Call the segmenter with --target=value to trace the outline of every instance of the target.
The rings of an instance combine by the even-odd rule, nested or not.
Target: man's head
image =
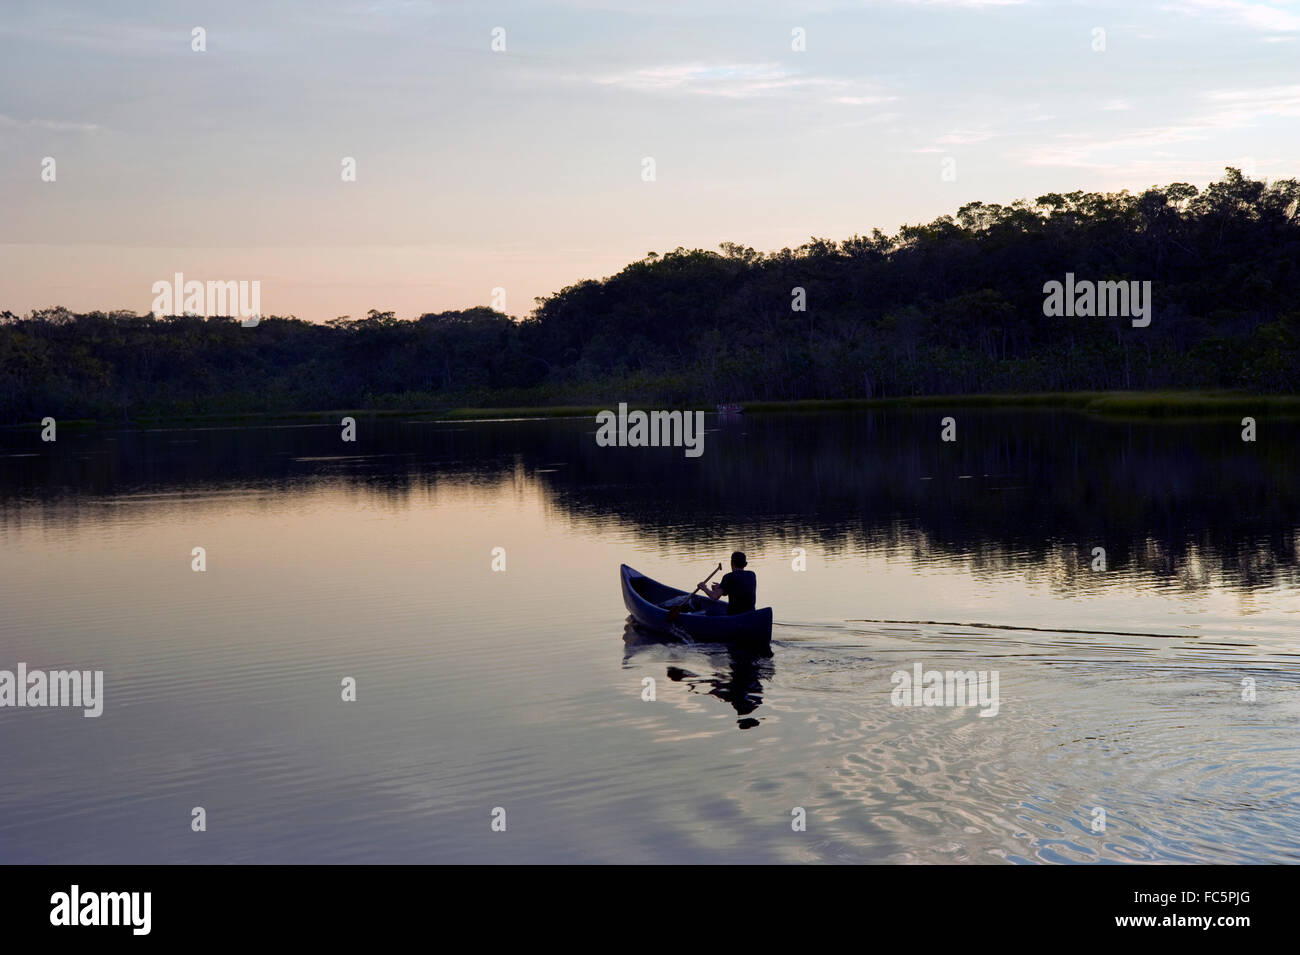
[[[743,569],[746,565],[747,561],[744,553],[736,550],[731,557],[731,566],[733,570],[738,570]]]

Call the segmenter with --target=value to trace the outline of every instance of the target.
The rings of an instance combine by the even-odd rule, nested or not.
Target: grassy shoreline
[[[985,409],[1017,409],[1034,408],[1078,411],[1108,416],[1167,417],[1192,417],[1260,413],[1300,416],[1300,395],[1254,395],[1232,391],[1162,391],[1158,392],[1082,392],[911,396],[875,399],[813,399],[793,401],[758,401],[741,403],[746,414],[783,413],[811,413],[876,409],[970,407]],[[457,408],[443,416],[447,420],[474,420],[507,418],[591,416],[613,405],[471,408]],[[682,407],[692,410],[714,411],[713,406],[694,404],[679,406],[629,403],[629,408]]]
[[[1182,391],[1122,392],[1066,392],[989,394],[928,395],[872,399],[812,399],[792,401],[758,401],[741,403],[746,414],[785,413],[818,413],[876,409],[949,408],[1070,410],[1108,417],[1145,419],[1154,418],[1217,417],[1266,413],[1275,416],[1300,417],[1300,395],[1254,395],[1236,391]],[[531,418],[594,417],[599,411],[617,407],[616,401],[601,405],[550,405],[408,409],[350,409],[177,416],[139,416],[127,422],[89,419],[67,419],[57,422],[61,428],[86,428],[126,426],[141,428],[192,425],[283,423],[337,423],[342,417],[423,419],[447,421],[476,421]],[[628,402],[629,410],[675,408],[713,412],[713,405]],[[38,421],[2,426],[8,428],[41,427]]]

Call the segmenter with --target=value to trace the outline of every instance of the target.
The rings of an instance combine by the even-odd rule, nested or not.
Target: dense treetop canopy
[[[1265,392],[1294,391],[1300,382],[1300,183],[1292,179],[1263,183],[1231,170],[1203,191],[1182,182],[1136,194],[1054,193],[1004,206],[974,202],[930,223],[836,241],[816,237],[797,248],[765,253],[727,242],[717,252],[682,248],[633,262],[615,275],[570,286],[544,298],[520,321],[482,307],[404,319],[383,311],[317,324],[274,316],[249,329],[230,319],[40,309],[26,316],[0,313],[0,419],[12,422],[53,415],[82,417],[625,400],[663,402],[892,396],[970,392],[1239,387]],[[1125,318],[1044,316],[1044,285],[1069,273],[1090,281],[1151,282],[1153,304],[1151,325],[1137,329]]]

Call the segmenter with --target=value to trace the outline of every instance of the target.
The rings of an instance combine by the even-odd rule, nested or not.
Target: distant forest
[[[1295,392],[1300,384],[1300,184],[1292,178],[1265,184],[1231,169],[1203,191],[1182,182],[1136,194],[1055,193],[1005,206],[973,202],[930,223],[836,241],[820,239],[768,254],[725,242],[718,252],[680,249],[631,263],[613,277],[580,282],[539,300],[532,313],[519,321],[484,307],[401,320],[388,310],[319,323],[271,316],[250,329],[231,319],[41,309],[24,316],[0,312],[0,422],[32,421],[44,416],[106,419],[139,416],[636,401],[662,403],[891,397],[930,394],[1184,388],[1238,388],[1262,393]],[[1070,273],[1087,281],[1151,281],[1154,303],[1150,327],[1136,328],[1125,318],[1045,317],[1043,285]]]

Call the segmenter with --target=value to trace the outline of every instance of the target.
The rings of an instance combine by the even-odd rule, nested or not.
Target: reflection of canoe
[[[774,678],[775,668],[771,643],[762,641],[724,644],[704,642],[687,644],[670,640],[641,626],[630,617],[624,627],[624,666],[641,668],[656,664],[665,665],[667,679],[686,686],[691,693],[703,693],[728,703],[736,711],[738,728],[747,729],[760,725],[761,717],[755,715],[764,702],[765,684]]]
[[[772,618],[771,607],[745,613],[728,615],[726,604],[720,601],[697,599],[701,609],[682,612],[672,625],[697,641],[736,644],[764,644],[771,640]],[[639,573],[626,565],[621,565],[621,583],[623,598],[628,611],[639,624],[653,630],[671,632],[667,619],[672,605],[664,608],[663,603],[688,596],[685,591],[669,587]]]

